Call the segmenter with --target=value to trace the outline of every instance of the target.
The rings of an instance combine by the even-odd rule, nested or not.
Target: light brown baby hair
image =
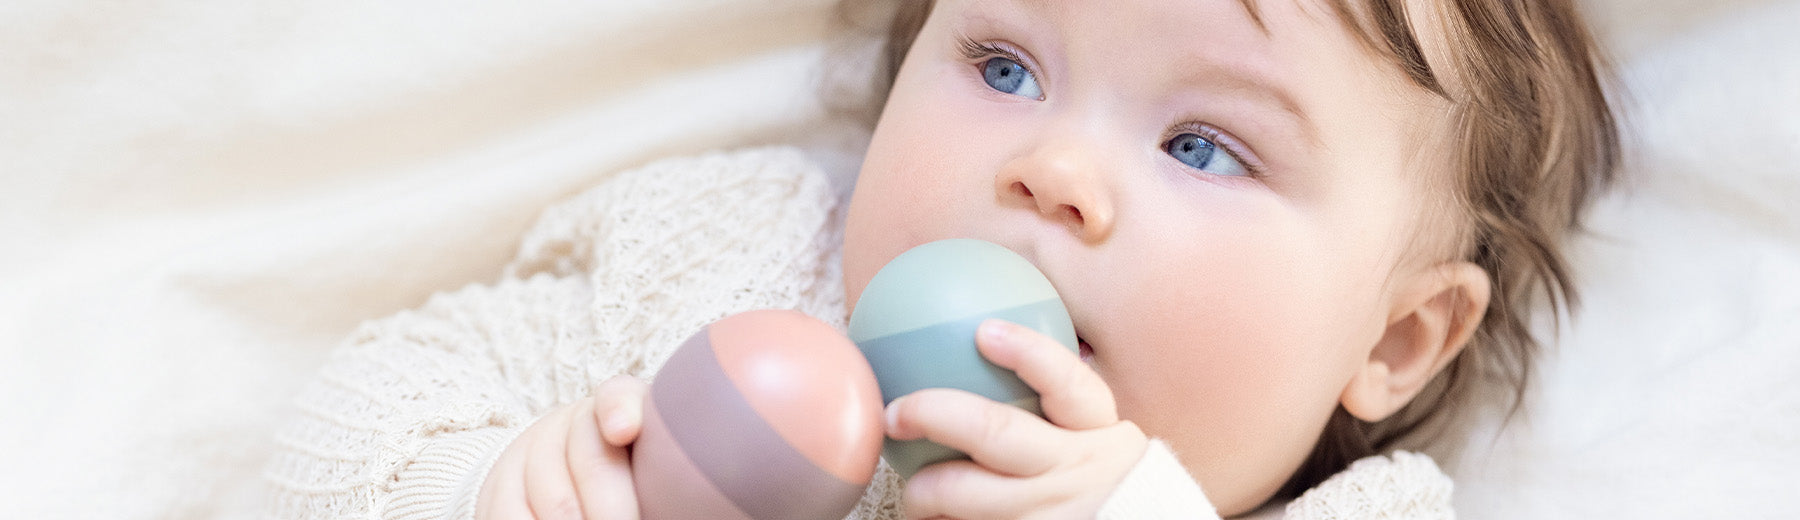
[[[1571,0],[1432,0],[1430,13],[1409,13],[1407,0],[1325,0],[1351,34],[1422,88],[1450,102],[1454,145],[1452,190],[1457,256],[1482,267],[1490,276],[1492,299],[1470,344],[1408,405],[1387,419],[1366,423],[1338,407],[1308,458],[1276,496],[1286,499],[1314,486],[1357,459],[1393,449],[1426,446],[1447,427],[1465,419],[1478,393],[1506,395],[1509,418],[1521,403],[1540,344],[1528,324],[1534,305],[1547,305],[1557,321],[1578,299],[1562,248],[1566,238],[1580,229],[1580,216],[1593,198],[1613,182],[1620,153],[1618,131],[1600,80],[1601,61],[1593,39]],[[907,52],[933,7],[930,0],[900,0],[888,22],[875,79],[873,107],[880,108]],[[1430,64],[1414,22],[1431,15],[1442,33],[1430,36],[1444,48],[1442,63]],[[876,0],[842,0],[839,11],[847,20],[867,15]],[[1242,0],[1254,17],[1257,12],[1253,0]]]

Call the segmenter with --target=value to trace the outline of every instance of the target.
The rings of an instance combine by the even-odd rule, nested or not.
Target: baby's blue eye
[[[1217,175],[1232,176],[1243,176],[1249,173],[1231,154],[1218,150],[1216,144],[1206,138],[1194,133],[1184,133],[1173,138],[1165,144],[1165,151],[1179,161],[1191,167]]]
[[[1028,98],[1036,99],[1042,97],[1042,92],[1032,73],[1022,65],[1011,59],[1002,57],[995,57],[986,61],[983,65],[983,74],[987,85],[1001,92]]]

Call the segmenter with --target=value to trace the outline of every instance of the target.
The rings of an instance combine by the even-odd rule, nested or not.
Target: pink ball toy
[[[641,515],[647,520],[686,518],[731,519],[840,519],[850,512],[873,476],[882,444],[882,398],[871,367],[855,345],[828,325],[798,312],[766,310],[738,314],[719,320],[686,341],[671,357],[655,378],[645,405],[643,428],[631,455]]]

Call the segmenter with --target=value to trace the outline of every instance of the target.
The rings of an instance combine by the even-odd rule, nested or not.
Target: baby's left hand
[[[945,462],[924,468],[909,481],[903,499],[907,515],[912,518],[949,517],[963,519],[1010,518],[1092,518],[1147,449],[1148,438],[1132,421],[1120,421],[1109,386],[1074,353],[1038,331],[1000,320],[984,322],[977,333],[977,345],[986,360],[1016,372],[1023,381],[1039,393],[1047,421],[1027,411],[960,390],[924,389],[895,400],[887,408],[888,436],[901,440],[924,438],[967,453],[973,459]]]

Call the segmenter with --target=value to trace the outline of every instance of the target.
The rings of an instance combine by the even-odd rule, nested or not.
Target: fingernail
[[[628,426],[629,420],[623,411],[615,410],[608,414],[602,421],[601,427],[604,437],[611,438],[615,438]]]
[[[891,402],[885,407],[884,416],[885,427],[891,436],[897,430],[899,405],[905,397],[900,397]]]
[[[1011,324],[1001,320],[988,320],[982,323],[979,328],[978,333],[985,341],[997,344],[1002,344],[1008,342],[1011,329]]]

